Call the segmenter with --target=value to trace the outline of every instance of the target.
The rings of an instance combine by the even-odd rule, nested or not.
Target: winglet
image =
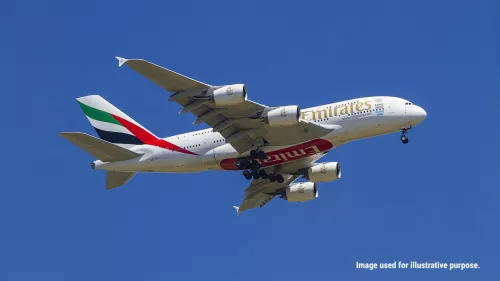
[[[238,217],[240,215],[239,208],[238,206],[234,206],[232,207],[236,210]]]
[[[119,67],[120,67],[128,61],[127,59],[120,57],[115,57],[119,62]]]

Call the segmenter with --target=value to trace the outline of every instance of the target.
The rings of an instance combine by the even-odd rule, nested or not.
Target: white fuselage
[[[324,152],[351,141],[400,131],[402,129],[417,125],[425,119],[427,113],[420,107],[412,104],[406,100],[394,97],[376,96],[349,100],[310,108],[302,109],[302,119],[326,127],[334,127],[338,129],[322,137],[299,143],[283,146],[272,146],[266,145],[260,148],[268,154],[266,160],[258,160],[263,167],[274,166]],[[210,170],[237,170],[234,164],[237,157],[248,156],[249,151],[239,154],[230,144],[226,143],[224,137],[210,128],[164,138],[165,140],[187,150],[194,152],[196,156],[149,145],[138,145],[130,148],[134,151],[143,154],[141,157],[125,161],[106,163],[95,161],[95,169],[114,171],[143,172],[169,172],[173,173],[196,172]]]

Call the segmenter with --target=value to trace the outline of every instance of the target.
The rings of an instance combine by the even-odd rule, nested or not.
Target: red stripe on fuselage
[[[134,135],[144,143],[150,145],[159,147],[173,151],[179,152],[192,155],[197,155],[197,154],[166,141],[158,138],[149,132],[129,121],[118,116],[111,114],[114,118]]]
[[[257,160],[261,165],[261,167],[265,167],[277,165],[296,160],[327,151],[333,148],[333,144],[327,140],[321,139],[316,139],[300,144],[277,150],[273,151],[266,152],[267,157],[263,160]],[[228,159],[225,159],[220,162],[220,167],[225,170],[239,170],[236,166],[236,158],[232,158]]]

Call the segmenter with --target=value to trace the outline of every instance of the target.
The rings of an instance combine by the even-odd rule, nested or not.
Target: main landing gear
[[[262,178],[263,179],[267,179],[272,182],[284,183],[284,179],[282,175],[274,173],[269,173],[269,175],[266,171],[262,170],[246,170],[242,172],[244,176],[247,180],[254,179],[258,179]]]
[[[236,165],[238,169],[242,170],[249,169],[253,170],[257,170],[261,167],[260,166],[259,162],[254,159],[256,159],[265,160],[267,156],[265,152],[261,150],[251,150],[250,153],[250,157],[246,157],[238,158],[236,161]]]
[[[250,155],[253,159],[254,158],[262,160],[266,159],[267,156],[265,152],[261,150],[252,150],[250,151]]]
[[[409,130],[413,127],[410,126],[408,127],[402,128],[401,133],[402,133],[401,138],[400,138],[403,144],[407,144],[409,141],[409,140],[406,135],[408,130]]]
[[[280,174],[272,173],[268,174],[265,170],[260,170],[261,166],[257,159],[263,160],[267,158],[267,156],[264,151],[260,150],[251,150],[250,153],[250,157],[246,157],[240,158],[236,160],[236,165],[238,169],[243,170],[243,175],[247,180],[254,179],[267,179],[272,182],[276,182],[280,183],[284,182],[284,178]]]

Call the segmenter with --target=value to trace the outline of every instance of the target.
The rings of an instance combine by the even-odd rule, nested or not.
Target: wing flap
[[[258,195],[251,198],[252,199],[244,200],[243,202],[239,207],[238,211],[238,215],[245,211],[251,209],[258,207],[258,206],[263,207],[268,202],[274,198],[274,195],[270,195],[262,193],[259,193]]]

